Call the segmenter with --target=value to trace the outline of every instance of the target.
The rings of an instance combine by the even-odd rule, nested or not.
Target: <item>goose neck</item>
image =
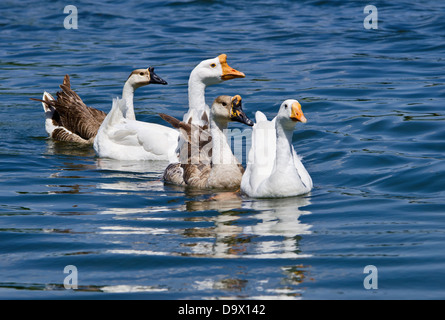
[[[232,151],[228,142],[226,134],[228,123],[216,121],[211,116],[210,123],[210,128],[212,139],[212,164],[214,165],[225,164],[223,165],[232,164],[236,164]]]
[[[133,102],[135,88],[133,87],[129,81],[127,81],[124,86],[122,93],[122,97],[125,101],[126,107],[126,111],[125,118],[129,119],[130,120],[135,120],[135,116]]]
[[[276,128],[276,134],[277,138],[276,143],[276,168],[287,168],[293,159],[292,150],[291,145],[292,147],[293,128],[292,130],[286,129],[281,125],[277,121]]]
[[[206,86],[202,81],[201,79],[196,76],[192,73],[189,80],[188,87],[189,106],[190,108],[199,109],[204,108],[206,104],[205,99],[205,90]]]

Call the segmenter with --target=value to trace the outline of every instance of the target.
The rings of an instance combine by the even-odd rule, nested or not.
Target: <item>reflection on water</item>
[[[190,211],[203,211],[212,210],[220,212],[223,212],[241,208],[242,206],[242,199],[239,193],[233,192],[220,192],[215,194],[210,191],[202,190],[189,190],[185,193],[189,196],[194,196],[193,200],[186,201],[186,206],[185,210]],[[201,200],[200,197],[205,196]]]
[[[161,292],[168,291],[168,289],[154,286],[125,285],[106,286],[86,285],[78,285],[76,292],[95,292],[116,293],[139,292]],[[66,292],[66,289],[63,284],[58,283],[38,284],[6,283],[0,283],[0,289],[30,290],[34,291],[38,290],[43,291],[62,291]]]
[[[240,196],[232,193],[223,193],[213,194],[202,192],[200,201],[188,201],[184,204],[138,208],[115,208],[101,213],[114,214],[113,221],[119,223],[99,228],[98,233],[107,236],[112,236],[112,241],[126,244],[127,248],[112,249],[105,252],[120,255],[193,257],[199,259],[287,259],[288,265],[280,267],[281,276],[278,284],[264,276],[253,279],[246,279],[242,274],[235,276],[229,273],[224,278],[207,277],[193,282],[192,289],[197,291],[222,290],[226,291],[229,299],[243,298],[243,293],[251,286],[259,293],[254,299],[299,299],[303,292],[300,284],[306,280],[310,267],[295,262],[312,255],[301,252],[299,242],[303,236],[310,233],[311,226],[300,221],[300,215],[311,214],[308,210],[299,209],[310,204],[310,196],[283,199],[257,200],[244,199]],[[167,290],[162,285],[145,287],[122,285],[102,289],[108,292],[150,291]],[[134,227],[126,224],[132,220],[144,221],[144,227]],[[192,215],[180,214],[186,211]]]
[[[53,168],[50,178],[62,179],[67,183],[46,185],[52,189],[51,193],[84,193],[88,190],[100,195],[121,197],[117,207],[109,204],[96,213],[112,216],[101,224],[93,227],[90,234],[99,236],[101,242],[113,244],[112,248],[105,250],[105,254],[147,257],[190,257],[199,259],[286,259],[290,264],[280,267],[281,278],[278,285],[266,277],[247,279],[241,275],[235,276],[229,273],[223,278],[207,277],[193,282],[191,288],[198,291],[217,290],[224,290],[230,294],[227,298],[242,297],[242,292],[253,285],[258,294],[255,299],[298,299],[302,293],[299,285],[307,278],[308,267],[293,262],[311,256],[301,251],[299,243],[304,235],[310,234],[311,226],[300,221],[300,216],[311,213],[303,208],[310,204],[310,196],[279,199],[250,199],[233,192],[219,192],[211,190],[200,190],[164,184],[161,178],[167,163],[150,161],[121,161],[94,158],[83,161],[69,161],[63,157],[58,167]],[[99,291],[111,293],[136,292],[161,292],[170,290],[161,284],[137,285],[125,283],[111,286],[81,286],[78,291]],[[62,156],[80,155],[85,156],[90,155],[90,149],[72,148],[63,144],[48,142],[48,152]],[[82,254],[100,254],[96,251],[82,251]],[[143,202],[133,203],[134,196]],[[95,179],[90,179],[93,172]],[[126,197],[131,200],[126,203]]]
[[[105,170],[125,172],[146,173],[152,173],[161,174],[169,164],[165,161],[124,161],[111,159],[101,158],[96,158],[96,164],[98,169]]]
[[[237,278],[228,278],[217,280],[210,278],[200,281],[195,281],[193,288],[198,291],[221,290],[232,293],[232,295],[223,296],[223,299],[234,299],[247,298],[257,300],[295,300],[300,299],[304,291],[300,286],[305,280],[307,272],[306,267],[302,265],[297,265],[289,267],[282,267],[280,271],[283,275],[277,288],[269,288],[273,285],[269,279],[261,279],[261,278],[248,281],[248,280]],[[243,293],[248,290],[249,287],[254,287],[259,294],[255,296],[247,296]]]
[[[309,256],[300,253],[298,246],[299,236],[310,233],[310,226],[299,221],[299,216],[311,212],[298,210],[300,206],[305,206],[311,203],[308,198],[292,198],[288,199],[264,200],[246,201],[242,202],[242,209],[253,209],[255,214],[239,214],[236,212],[228,212],[216,216],[214,220],[215,226],[213,230],[215,241],[211,246],[204,246],[202,245],[194,247],[193,252],[202,255],[217,257],[231,258],[235,257],[252,258],[299,258]]]
[[[169,290],[166,288],[162,288],[154,286],[149,286],[127,285],[117,285],[115,286],[107,286],[101,287],[101,291],[109,293],[117,293],[138,292],[164,292]]]
[[[310,234],[310,225],[300,223],[299,216],[312,213],[306,210],[300,210],[300,208],[311,204],[309,196],[307,195],[303,197],[295,197],[279,199],[267,199],[246,201],[244,207],[256,210],[262,212],[255,215],[257,218],[262,219],[262,222],[252,227],[248,231],[254,234],[267,235],[281,235],[287,237],[293,237],[297,235]]]
[[[309,256],[300,252],[298,242],[304,234],[311,234],[310,225],[302,223],[298,217],[311,212],[298,209],[311,203],[308,197],[255,201],[243,199],[235,194],[228,197],[213,197],[197,201],[188,201],[184,204],[179,204],[171,206],[158,206],[139,208],[119,208],[109,209],[101,213],[116,215],[115,220],[126,221],[135,220],[155,223],[159,226],[153,227],[149,225],[141,228],[114,225],[101,227],[99,232],[103,234],[126,235],[138,234],[153,235],[165,234],[176,235],[181,234],[184,240],[172,252],[158,252],[159,248],[151,248],[139,249],[138,254],[157,254],[220,258],[301,258]],[[179,212],[185,211],[199,213],[196,215],[190,215],[171,217],[174,211]],[[134,249],[113,251],[117,253],[136,253]],[[196,209],[211,210],[212,214],[203,214]],[[180,227],[181,223],[186,223],[185,227]]]
[[[163,192],[164,190],[164,185],[161,179],[163,171],[167,166],[169,162],[159,161],[122,161],[118,160],[97,158],[96,161],[97,169],[108,171],[104,173],[105,180],[112,180],[112,182],[102,183],[98,183],[96,187],[103,190],[112,190],[124,192],[130,191]]]
[[[143,180],[139,177],[131,176],[124,174],[116,174],[107,176],[110,177],[120,179],[127,179],[131,178],[136,180],[134,181],[122,181],[106,183],[98,183],[96,186],[97,189],[110,190],[121,191],[120,193],[124,194],[129,191],[163,191],[163,182],[159,180],[160,181],[149,181]],[[141,179],[140,181],[135,179]]]
[[[48,139],[47,144],[46,154],[51,155],[63,155],[81,157],[95,157],[95,152],[92,146],[74,143],[61,142],[55,141]]]

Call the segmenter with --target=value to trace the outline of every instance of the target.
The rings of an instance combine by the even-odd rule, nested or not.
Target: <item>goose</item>
[[[220,54],[217,57],[201,61],[190,73],[188,84],[188,90],[189,108],[182,118],[184,122],[203,127],[208,126],[209,113],[210,107],[206,104],[205,93],[205,89],[209,86],[217,84],[229,80],[237,78],[244,78],[246,74],[229,66],[227,62],[227,54]],[[178,143],[177,152],[184,152],[185,148],[183,146],[185,142],[181,134]]]
[[[210,112],[209,126],[208,129],[184,122],[164,114],[160,114],[164,119],[170,123],[176,128],[180,129],[186,140],[193,145],[195,143],[192,138],[193,130],[197,129],[204,132],[199,132],[201,136],[207,132],[211,137],[211,155],[209,159],[207,153],[209,150],[207,143],[204,149],[200,144],[198,152],[192,153],[187,160],[182,163],[171,163],[164,171],[163,178],[165,182],[180,185],[193,187],[203,189],[235,189],[239,188],[244,170],[242,166],[233,154],[224,131],[227,128],[230,121],[237,121],[252,127],[253,122],[248,118],[242,109],[241,97],[237,95],[233,97],[225,95],[216,98],[213,103]]]
[[[209,111],[210,109],[205,100],[205,90],[207,86],[217,84],[232,79],[245,77],[244,73],[230,67],[227,62],[227,54],[221,54],[215,58],[203,60],[194,68],[190,74],[188,84],[189,110],[183,115],[183,121],[202,126],[206,124],[206,122],[209,118]]]
[[[118,160],[162,160],[172,162],[177,160],[176,150],[179,137],[179,132],[172,128],[155,123],[150,123],[136,120],[128,117],[128,113],[131,111],[125,99],[114,97],[111,110],[102,123],[94,140],[93,147],[97,155],[101,158],[108,158]]]
[[[266,117],[261,111],[257,111],[255,116],[256,120],[252,133],[252,144],[248,156],[248,162],[241,184],[241,192],[250,197],[257,198],[266,198],[287,197],[300,195],[308,193],[313,187],[312,179],[296,153],[292,144],[292,136],[297,122],[307,123],[307,121],[302,111],[300,103],[292,98],[284,101],[281,105],[277,115],[272,121],[268,121]]]
[[[78,142],[84,144],[92,144],[101,124],[107,115],[105,112],[85,105],[81,98],[71,88],[69,75],[65,75],[63,83],[60,87],[62,91],[57,93],[57,99],[47,92],[44,92],[42,99],[37,99],[31,98],[32,100],[41,101],[45,114],[45,128],[50,138],[56,141]],[[122,93],[122,97],[126,102],[127,108],[127,112],[126,116],[130,119],[135,120],[133,101],[134,91],[138,88],[150,84],[168,84],[154,73],[154,66],[147,69],[135,69],[130,75],[124,85]]]

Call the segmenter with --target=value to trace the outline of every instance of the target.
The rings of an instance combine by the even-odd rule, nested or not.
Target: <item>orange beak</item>
[[[308,122],[307,121],[302,111],[301,106],[298,102],[294,102],[291,107],[291,114],[290,118],[294,121],[298,121],[304,123]]]
[[[235,100],[241,101],[242,99],[240,95],[236,95],[234,96],[233,96],[231,100],[232,100],[232,102]]]
[[[226,54],[222,54],[218,56],[220,63],[222,67],[222,74],[221,79],[224,80],[228,80],[236,78],[244,78],[245,74],[244,73],[234,69],[230,67],[227,63],[227,56]]]

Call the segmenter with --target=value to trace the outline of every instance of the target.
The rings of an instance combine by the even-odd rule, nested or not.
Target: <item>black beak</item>
[[[152,84],[158,84],[167,85],[167,82],[154,73],[154,67],[149,67],[150,79],[149,83]]]
[[[231,120],[243,123],[249,126],[253,126],[254,122],[247,117],[242,108],[242,103],[241,98],[238,94],[236,96],[232,98],[232,101]]]

